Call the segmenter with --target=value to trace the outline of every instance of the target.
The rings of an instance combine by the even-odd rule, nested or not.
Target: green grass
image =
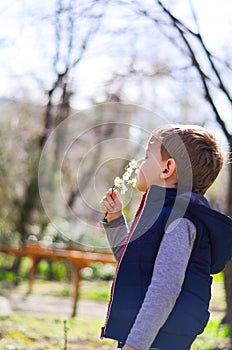
[[[192,347],[192,350],[217,350],[222,349],[227,350],[232,349],[230,345],[230,329],[228,325],[220,325],[220,319],[214,319],[209,322],[203,334],[197,338]]]
[[[64,350],[64,317],[50,315],[22,313],[18,312],[9,317],[0,317],[0,350]],[[219,274],[214,277],[211,306],[212,316],[203,334],[198,337],[190,350],[231,350],[230,344],[230,331],[227,325],[220,325],[220,321],[226,306],[225,301],[225,294],[223,286],[223,275]],[[108,350],[116,348],[115,342],[109,340],[99,341],[99,333],[104,320],[98,320],[86,317],[78,317],[74,319],[68,319],[68,345],[67,350],[96,350],[94,349]],[[80,289],[80,298],[85,299],[100,300],[108,301],[109,297],[111,282],[103,281],[82,281]],[[40,280],[36,280],[34,285],[33,294],[60,296],[70,296],[72,291],[72,287],[70,283],[64,282],[52,282]],[[22,280],[19,285],[11,290],[22,295],[27,291],[27,282]],[[9,292],[9,284],[6,284],[5,293]]]
[[[224,282],[224,276],[222,272],[219,273],[214,275],[213,276],[213,282]]]
[[[90,300],[108,301],[110,296],[111,281],[103,281],[99,280],[93,281],[88,281],[82,280],[80,286],[80,298]],[[37,295],[48,295],[56,297],[63,297],[61,296],[72,297],[72,284],[67,282],[48,281],[36,279],[34,283],[33,288],[32,294]],[[28,286],[28,281],[21,281],[18,286],[14,286],[8,281],[1,281],[1,295],[7,295],[10,290],[15,293],[23,295],[27,294]]]
[[[6,317],[0,317],[0,350],[59,350],[64,350],[64,317],[57,316],[46,314],[29,314],[16,312],[14,315]],[[102,320],[98,320],[86,317],[79,317],[67,320],[67,325],[68,329],[67,336],[68,343],[67,350],[92,350],[96,349],[109,350],[116,347],[115,342],[110,340],[101,341],[99,338],[99,331],[102,325]],[[231,349],[229,345],[229,330],[228,326],[220,326],[220,319],[215,319],[210,321],[205,331],[193,344],[192,350],[227,350]]]
[[[110,297],[110,294],[111,282],[107,281],[82,281],[81,287],[80,290],[80,297],[84,299],[96,300],[103,301],[108,301]]]
[[[5,317],[0,317],[0,327],[1,331],[0,336],[0,350],[29,350],[64,350],[64,319],[65,318],[47,314],[29,314],[17,312],[11,316]],[[99,337],[100,329],[102,325],[102,320],[97,320],[85,317],[76,317],[78,318],[66,320],[68,329],[67,336],[68,343],[67,350],[92,350],[97,349],[108,350],[112,349],[112,345],[114,342],[108,340],[100,341]]]

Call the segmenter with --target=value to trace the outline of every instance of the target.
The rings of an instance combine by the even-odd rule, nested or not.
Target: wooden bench
[[[66,260],[70,262],[72,267],[73,298],[72,317],[76,316],[77,304],[79,296],[79,287],[81,279],[81,269],[89,266],[95,262],[107,263],[111,263],[115,264],[115,259],[112,253],[107,251],[89,251],[82,249],[63,248],[53,244],[46,247],[42,245],[37,242],[27,243],[24,248],[8,247],[0,247],[0,252],[1,252],[13,255],[30,257],[32,260],[32,265],[29,272],[29,280],[28,293],[31,293],[35,277],[38,264],[41,259],[61,259]]]

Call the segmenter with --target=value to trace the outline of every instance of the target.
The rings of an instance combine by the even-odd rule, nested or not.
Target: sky
[[[19,96],[26,92],[26,88],[19,91],[19,86],[30,87],[31,95],[44,103],[39,88],[40,83],[47,88],[52,80],[52,76],[48,59],[52,53],[52,32],[45,20],[41,25],[32,14],[44,12],[42,7],[46,8],[48,2],[38,2],[34,0],[0,0],[0,18],[1,22],[0,41],[0,96]],[[190,3],[195,10],[199,23],[199,27],[209,49],[217,55],[229,55],[231,51],[230,42],[231,44],[232,20],[232,0],[168,0],[164,1],[184,23],[191,24],[192,29],[196,28],[190,9]],[[103,82],[111,76],[111,72],[115,69],[115,64],[120,71],[120,64],[125,65],[127,54],[133,48],[118,41],[119,49],[109,42],[109,38],[101,38],[91,48],[90,52],[75,73],[79,82],[76,87],[78,91],[78,104],[74,107],[83,108],[88,106],[87,99],[101,90]],[[117,12],[115,5],[109,17],[112,28],[116,28],[122,26],[121,9]],[[146,45],[150,43],[144,39],[137,41],[137,45],[144,45],[143,55],[148,55]],[[135,86],[130,86],[128,97],[132,99],[138,92]],[[153,0],[145,0],[141,2],[150,9],[153,4]],[[160,86],[160,94],[169,96],[170,92],[166,91],[166,87]],[[110,44],[110,51],[106,52],[105,47]],[[229,115],[226,107],[225,115]],[[124,59],[120,57],[123,52]],[[223,99],[220,104],[223,106]]]
[[[199,22],[199,26],[202,33],[210,49],[223,49],[223,46],[229,41],[231,33],[232,3],[230,0],[191,0],[190,2],[195,10]],[[188,13],[187,8],[189,8],[189,1],[180,1],[176,11],[177,13],[181,13],[181,8],[184,13]],[[183,10],[186,6],[186,11]],[[182,16],[183,21],[185,16]],[[183,6],[185,3],[185,7]]]
[[[32,0],[21,0],[17,1],[11,0],[1,0],[0,5],[1,30],[0,32],[1,48],[3,59],[9,58],[8,62],[12,70],[12,74],[19,76],[28,71],[28,68],[36,64],[35,60],[41,50],[41,48],[35,40],[38,39],[38,29],[41,35],[44,35],[43,30],[47,36],[47,40],[51,39],[51,34],[48,27],[42,26],[36,28],[36,23],[33,18],[27,15],[25,9],[29,9],[32,13],[36,13],[36,7],[40,12],[43,7],[43,3]],[[224,50],[231,38],[232,20],[232,4],[231,0],[181,0],[175,3],[174,12],[185,22],[190,23],[191,19],[191,14],[189,10],[189,3],[192,3],[200,23],[200,28],[209,48],[216,51]],[[114,25],[117,27],[116,20],[118,22],[121,14],[120,12],[114,21]],[[107,63],[101,56],[103,68]],[[165,2],[171,7],[172,1],[170,0]],[[47,42],[43,42],[46,49],[49,46]],[[1,67],[1,73],[3,73],[4,67]],[[149,0],[149,4],[154,1]],[[34,28],[31,26],[35,24]],[[194,23],[192,27],[194,30]],[[100,62],[98,61],[98,68]]]

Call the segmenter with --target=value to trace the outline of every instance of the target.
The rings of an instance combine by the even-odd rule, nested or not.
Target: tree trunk
[[[25,196],[23,201],[19,209],[19,215],[18,220],[16,224],[16,228],[20,235],[21,241],[21,245],[24,245],[30,233],[28,231],[28,225],[31,221],[34,210],[38,207],[39,201],[38,174],[38,169],[40,157],[43,147],[48,139],[49,136],[52,131],[61,121],[68,117],[70,109],[69,100],[71,92],[67,91],[67,86],[64,80],[62,87],[58,83],[62,84],[59,74],[52,88],[48,93],[48,102],[45,111],[45,116],[43,132],[38,141],[39,146],[37,151],[38,153],[35,159],[34,164],[34,172],[31,177],[25,190]],[[55,94],[58,87],[63,89],[63,94],[59,105],[55,112],[52,113],[52,109],[56,110],[52,102],[53,96]],[[68,70],[66,74],[68,75]]]
[[[222,318],[222,323],[232,324],[232,258],[227,264],[224,270],[224,283],[226,298],[226,305],[227,305],[226,309],[226,313],[223,319]]]
[[[10,271],[14,273],[16,276],[19,272],[21,262],[21,258],[20,256],[16,256],[14,260],[12,267],[11,265]]]
[[[18,256],[16,256],[14,260],[13,264],[10,269],[10,271],[14,273],[14,280],[13,282],[16,287],[18,285],[20,281],[19,274],[20,267],[22,259],[22,257]]]
[[[226,298],[226,302],[227,306],[226,313],[222,321],[222,323],[227,323],[232,325],[232,258],[227,264],[224,270],[224,282]],[[229,166],[229,177],[228,196],[228,215],[232,216],[232,164],[230,161]],[[231,141],[230,152],[230,157],[232,154],[232,143]]]
[[[35,162],[35,174],[32,174],[31,178],[27,187],[25,191],[25,195],[24,200],[22,204],[19,209],[19,215],[18,220],[16,224],[16,228],[20,235],[21,239],[21,245],[23,246],[28,238],[29,233],[27,229],[28,222],[29,224],[30,222],[32,213],[34,209],[37,204],[39,197],[38,181],[38,177],[37,170],[38,162],[39,161]]]

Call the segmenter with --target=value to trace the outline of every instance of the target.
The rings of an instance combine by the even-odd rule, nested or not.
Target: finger
[[[106,211],[111,212],[113,211],[113,206],[106,200],[108,199],[104,197],[101,202],[103,207],[103,209],[104,207]]]
[[[106,194],[102,199],[102,200],[105,204],[107,207],[108,209],[109,205],[112,209],[114,206],[114,201],[112,197],[110,195],[108,191]]]
[[[105,215],[108,211],[108,209],[107,209],[105,204],[103,200],[102,201],[101,200],[99,204],[100,208]]]
[[[109,205],[113,208],[115,204],[114,199],[111,194],[107,193],[104,199],[104,200],[108,202]]]
[[[115,201],[116,197],[117,199],[121,200],[121,196],[119,192],[116,188],[113,188],[111,194],[112,197]]]
[[[114,201],[114,208],[115,206],[119,207],[117,206],[122,206],[122,199],[120,193],[119,194],[118,190],[115,189],[113,192],[112,197]]]

